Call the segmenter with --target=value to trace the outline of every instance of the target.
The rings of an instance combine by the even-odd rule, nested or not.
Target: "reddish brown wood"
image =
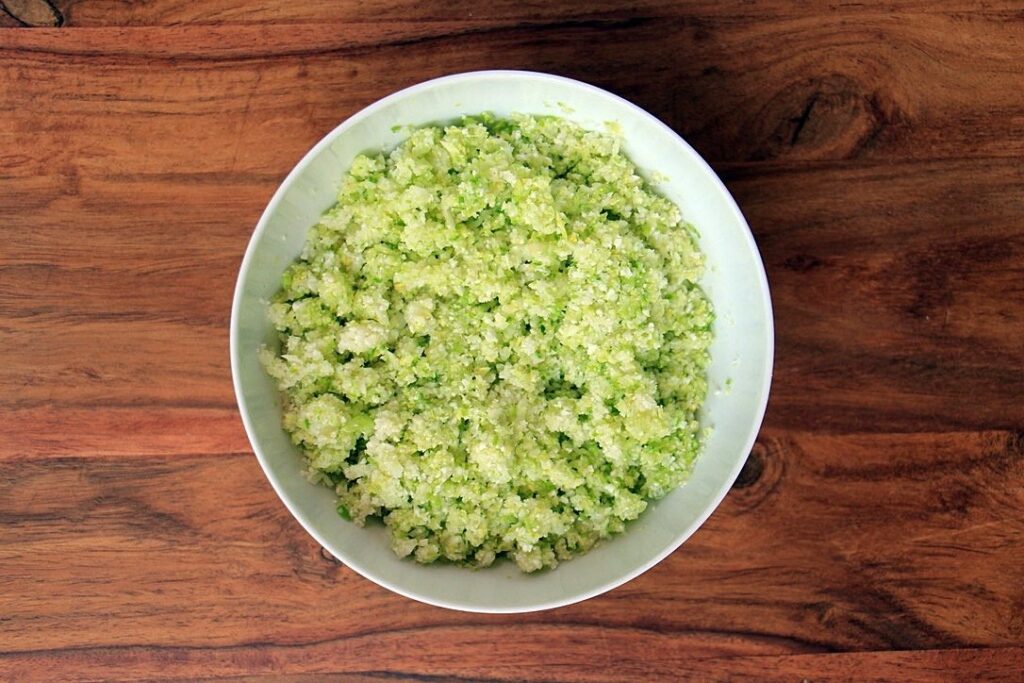
[[[4,19],[0,26],[59,27],[65,23],[63,14],[56,5],[47,0],[3,0],[0,4],[0,14]]]
[[[721,3],[714,0],[690,0],[686,2],[666,2],[662,0],[635,0],[627,4],[610,0],[592,0],[582,3],[565,0],[497,0],[485,6],[471,0],[378,0],[374,2],[334,2],[330,0],[308,0],[301,2],[286,0],[268,0],[255,5],[244,0],[209,0],[199,3],[182,0],[150,0],[142,4],[125,0],[3,0],[9,4],[50,3],[63,12],[74,26],[135,26],[180,24],[205,25],[224,23],[292,23],[306,21],[374,22],[379,20],[422,21],[470,20],[485,17],[517,20],[578,21],[598,16],[686,16],[700,22],[707,19],[751,17],[769,21],[784,17],[832,14],[863,16],[866,10],[882,13],[896,11],[969,13],[983,9],[1012,17],[1020,8],[1013,0],[989,1],[982,6],[969,0],[938,3],[927,0],[889,0],[870,5],[852,0],[833,0],[823,7],[782,0],[757,0],[738,3]]]
[[[57,1],[64,29],[0,29],[0,680],[130,679],[341,680],[642,681],[659,679],[848,680],[1019,680],[1024,674],[1024,127],[1024,20],[1016,3],[918,2],[816,6],[782,0],[748,2],[517,3],[305,2]],[[280,179],[311,144],[348,114],[398,88],[443,73],[498,66],[548,70],[589,80],[633,99],[683,133],[719,170],[750,220],[770,274],[778,329],[776,378],[764,432],[737,485],[705,527],[660,566],[611,594],[552,613],[499,617],[460,614],[419,605],[379,589],[326,556],[280,505],[252,457],[234,406],[226,347],[231,288],[252,227]],[[23,22],[39,3],[5,3]]]
[[[68,41],[61,30],[12,31],[1,40],[3,78],[37,106],[51,105],[67,127],[87,115],[97,128],[117,118],[125,133],[93,151],[101,158],[119,152],[127,141],[170,154],[160,170],[268,171],[290,161],[333,125],[386,92],[444,73],[498,67],[546,70],[595,82],[637,101],[685,135],[713,162],[867,159],[873,160],[998,157],[1015,158],[1022,154],[1019,60],[1024,38],[1019,19],[998,10],[965,13],[952,4],[945,11],[784,13],[770,19],[761,14],[650,17],[613,14],[578,22],[482,17],[420,22],[393,20],[289,24],[286,29],[266,24],[82,29]],[[251,143],[239,159],[232,144],[205,149],[202,158],[188,155],[206,137]],[[144,172],[146,157],[132,154],[123,174]],[[153,125],[155,131],[182,137],[138,136]]]
[[[1024,538],[1024,445],[1017,433],[826,436],[768,429],[755,450],[747,473],[706,526],[678,552],[642,577],[602,598],[546,614],[502,617],[466,615],[418,605],[376,587],[326,557],[275,499],[251,455],[65,458],[4,463],[0,468],[0,548],[5,580],[0,606],[0,635],[11,671],[19,672],[73,658],[76,668],[92,658],[137,667],[155,666],[166,654],[181,666],[151,672],[167,676],[234,675],[280,665],[280,672],[367,671],[367,664],[344,653],[379,652],[372,670],[484,677],[495,658],[520,666],[581,662],[614,654],[621,666],[654,675],[696,659],[788,653],[1014,646],[1024,637],[1021,549]],[[564,680],[583,675],[570,666]]]
[[[945,650],[797,655],[768,655],[699,659],[674,657],[677,652],[661,650],[662,658],[639,661],[603,656],[578,662],[564,656],[556,662],[521,666],[508,659],[479,667],[454,664],[450,669],[466,673],[480,683],[547,681],[586,683],[610,680],[645,682],[657,677],[667,680],[715,680],[772,682],[809,681],[854,681],[920,683],[972,681],[1019,681],[1024,647],[977,650]],[[49,680],[46,675],[66,671],[67,661],[79,666],[82,672],[101,680],[114,670],[128,676],[151,677],[155,662],[159,662],[160,678],[173,678],[175,672],[203,672],[203,680],[239,683],[339,683],[413,683],[431,677],[417,672],[416,663],[403,672],[360,671],[357,661],[342,660],[337,668],[282,675],[278,673],[281,661],[310,655],[308,651],[280,648],[253,657],[248,653],[232,656],[219,651],[158,652],[142,649],[124,656],[103,651],[75,653],[56,666],[45,655],[18,658],[25,681]],[[411,658],[406,646],[423,645],[414,639],[404,643],[400,640],[388,642],[385,652],[406,663]],[[490,647],[489,642],[466,636],[452,640],[456,653]],[[214,673],[234,671],[270,671],[276,673],[248,674]],[[463,675],[440,676],[441,680],[462,681]],[[523,640],[512,637],[508,646],[523,646]],[[307,660],[299,668],[318,669]],[[547,629],[533,633],[537,636],[550,635]],[[552,648],[566,641],[555,637]],[[514,654],[516,662],[523,654]]]

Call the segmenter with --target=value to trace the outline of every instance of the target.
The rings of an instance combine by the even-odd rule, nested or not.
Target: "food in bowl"
[[[305,454],[310,478],[336,488],[339,514],[359,524],[378,516],[389,529],[393,551],[425,563],[442,559],[482,568],[507,555],[526,573],[559,564],[613,534],[686,479],[703,445],[697,413],[706,396],[713,310],[698,283],[704,266],[693,228],[683,221],[678,206],[651,190],[612,133],[587,130],[557,117],[480,115],[452,125],[420,127],[391,152],[358,155],[343,179],[336,203],[310,230],[300,259],[288,268],[268,314],[281,336],[281,350],[262,349],[262,361],[282,392],[284,427]]]

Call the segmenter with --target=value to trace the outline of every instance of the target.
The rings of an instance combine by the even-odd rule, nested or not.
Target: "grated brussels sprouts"
[[[281,336],[281,351],[261,350],[262,361],[283,392],[284,427],[306,455],[310,476],[337,488],[339,514],[359,524],[376,515],[389,527],[394,551],[427,564],[441,558],[479,568],[506,554],[527,572],[557,565],[626,527],[647,505],[683,483],[701,449],[703,435],[696,416],[706,394],[713,311],[698,283],[704,260],[677,207],[645,184],[613,135],[586,130],[559,118],[516,115],[504,120],[481,114],[451,126],[419,128],[391,153],[359,155],[344,178],[336,202],[309,231],[302,257],[287,270],[268,314]]]

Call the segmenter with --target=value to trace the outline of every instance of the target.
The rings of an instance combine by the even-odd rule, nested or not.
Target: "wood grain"
[[[1024,155],[1024,13],[1016,2],[795,3],[791,0],[588,2],[376,2],[4,0],[0,26],[62,26],[0,29],[0,610],[0,680],[459,680],[488,681],[811,680],[1022,680],[1024,672]],[[393,90],[444,73],[496,67],[539,69],[581,78],[633,99],[680,131],[718,170],[746,213],[768,269],[777,318],[776,374],[765,429],[734,489],[704,527],[677,552],[642,577],[600,598],[549,613],[515,616],[466,615],[419,605],[376,587],[328,557],[278,503],[251,454],[232,397],[226,337],[232,286],[251,229],[280,180],[309,146],[346,116]]]
[[[700,658],[678,658],[676,649],[656,658],[641,659],[600,657],[577,660],[570,657],[548,658],[548,651],[527,650],[477,667],[464,665],[451,668],[469,673],[436,676],[416,672],[443,668],[412,665],[406,671],[360,669],[357,660],[368,652],[322,648],[344,658],[336,668],[318,667],[307,662],[303,667],[316,673],[282,674],[280,662],[310,656],[310,651],[281,647],[258,656],[234,655],[205,651],[155,651],[143,647],[126,655],[103,652],[71,653],[57,662],[43,655],[18,656],[19,667],[10,669],[25,681],[47,681],[49,674],[64,672],[72,665],[88,680],[111,680],[110,671],[116,671],[127,680],[196,680],[241,683],[379,683],[438,681],[486,683],[526,683],[537,681],[562,683],[643,682],[654,680],[713,680],[774,682],[811,681],[818,683],[833,681],[924,683],[974,681],[1019,681],[1024,648],[993,648],[981,650],[946,650],[798,655],[772,655]],[[487,640],[463,636],[451,639],[456,653],[492,646]],[[389,641],[390,651],[371,653],[372,657],[391,655],[424,644],[414,639],[407,643]],[[550,629],[537,629],[531,638],[511,638],[511,646],[534,643],[536,638],[548,636]],[[518,662],[526,656],[547,657],[547,665],[520,666]],[[268,671],[264,674],[217,675],[227,671]],[[566,639],[555,638],[551,645],[566,645]],[[580,641],[570,639],[568,653]],[[176,677],[169,672],[197,672]],[[154,669],[162,674],[152,677]]]
[[[0,600],[0,639],[8,653],[0,662],[19,681],[23,671],[44,671],[69,655],[75,667],[106,666],[167,677],[229,676],[249,672],[310,673],[324,671],[418,673],[477,679],[617,680],[669,673],[698,659],[863,650],[946,649],[1018,645],[1024,637],[1024,575],[1019,556],[1024,543],[1024,437],[1015,433],[832,436],[767,430],[752,458],[758,473],[744,478],[704,528],[679,551],[651,571],[607,596],[543,615],[473,616],[418,605],[373,586],[323,554],[274,497],[250,454],[164,458],[62,458],[0,465],[0,554],[6,582]],[[515,662],[516,673],[499,675],[492,666]],[[584,675],[584,662],[613,661]],[[886,506],[864,507],[864,499],[889,501]]]
[[[845,14],[794,16],[768,21],[753,15],[698,23],[685,18],[602,18],[579,22],[514,21],[494,18],[458,21],[297,24],[282,30],[262,25],[78,30],[70,41],[63,30],[7,31],[0,37],[4,74],[13,96],[39,106],[48,101],[70,126],[87,115],[97,129],[118,118],[129,141],[145,125],[166,136],[144,136],[147,145],[167,145],[167,164],[187,164],[193,170],[265,170],[294,159],[281,144],[282,130],[299,152],[342,119],[383,94],[432,76],[494,66],[552,71],[594,82],[636,101],[671,124],[712,161],[1019,157],[1024,151],[1018,56],[1024,48],[1024,17],[1010,18],[1001,12],[961,14],[951,13],[866,13],[853,21]],[[188,155],[202,136],[251,143],[240,160],[231,144],[199,159]],[[93,163],[119,150],[116,138],[94,150]],[[134,162],[124,172],[140,171]]]
[[[109,425],[147,408],[202,410],[216,422],[201,429],[215,441],[196,443],[198,451],[245,448],[233,416],[225,347],[231,284],[251,226],[282,174],[316,138],[357,107],[409,81],[400,65],[421,60],[426,75],[482,65],[496,48],[541,67],[557,58],[567,72],[600,81],[597,65],[622,54],[613,89],[633,95],[677,125],[713,160],[741,201],[764,251],[778,299],[780,335],[800,335],[781,346],[772,417],[797,429],[820,424],[834,430],[1008,428],[1021,423],[1022,347],[1015,332],[1024,316],[1019,290],[1021,181],[1019,121],[1024,108],[1000,103],[1013,95],[1015,32],[990,19],[962,21],[930,14],[902,24],[871,14],[863,21],[911,32],[911,44],[929,41],[949,52],[944,35],[955,24],[968,34],[951,58],[971,61],[993,78],[975,80],[971,98],[934,80],[954,73],[920,55],[918,67],[935,71],[919,81],[893,80],[889,89],[905,91],[905,111],[937,112],[899,122],[900,133],[881,131],[867,147],[857,142],[858,123],[835,126],[815,103],[788,149],[767,155],[793,112],[771,104],[791,95],[792,74],[809,72],[805,46],[798,41],[784,51],[747,50],[724,62],[725,49],[708,57],[720,65],[707,74],[700,62],[680,71],[656,70],[653,84],[637,75],[648,51],[696,40],[686,22],[509,29],[461,36],[456,25],[373,24],[370,31],[317,26],[164,29],[81,29],[65,40],[63,31],[8,31],[0,35],[3,102],[23,116],[0,119],[4,182],[0,189],[0,219],[19,226],[0,262],[9,289],[0,292],[0,311],[12,322],[12,354],[0,377],[20,390],[0,399],[24,417],[0,439],[0,457],[21,453],[158,452],[178,434],[174,421],[139,433],[129,447]],[[941,161],[942,150],[929,149],[926,159],[912,159],[938,137],[964,155],[955,135],[976,137],[976,131],[946,124],[951,95],[972,108],[981,100],[995,113],[986,120],[1002,134],[952,163]],[[723,35],[736,46],[757,41],[802,34],[809,45],[850,45],[850,32],[820,21],[784,19],[768,24],[748,22]],[[91,433],[54,445],[51,425],[84,409],[99,411]],[[888,72],[893,79],[919,55],[893,38]],[[606,58],[580,54],[571,43],[601,33]],[[849,64],[879,62],[872,44],[855,42]],[[824,287],[839,301],[799,296],[807,286]],[[962,391],[991,393],[991,402],[963,403]],[[72,222],[80,241],[54,249]],[[728,76],[740,66],[748,73],[772,72],[774,79]],[[700,104],[724,96],[737,98],[708,110]],[[827,61],[814,67],[823,79],[837,65]],[[760,120],[760,139],[747,123]],[[960,353],[966,342],[981,354]],[[850,335],[850,325],[872,333]],[[804,106],[804,92],[790,108]]]
[[[811,681],[818,683],[837,681],[922,683],[974,681],[1018,681],[1024,648],[992,648],[981,650],[945,650],[797,655],[769,655],[698,659],[672,660],[673,665],[655,672],[644,662],[613,660],[607,670],[594,669],[594,659],[578,663],[564,661],[546,667],[535,676],[514,663],[498,661],[483,669],[484,673],[468,679],[461,676],[434,676],[408,671],[352,671],[358,666],[338,667],[344,671],[323,670],[306,674],[260,674],[193,676],[176,679],[244,683],[331,683],[408,683],[439,680],[456,682],[470,680],[480,683],[522,682],[536,680],[572,683],[648,681],[657,676],[670,680],[715,680],[773,682]],[[25,681],[46,680],[45,674],[66,671],[68,659],[80,667],[79,671],[103,681],[113,669],[132,676],[148,677],[156,660],[161,671],[202,671],[205,675],[212,669],[193,666],[194,661],[207,668],[212,658],[204,658],[202,653],[156,653],[143,649],[127,657],[110,657],[106,652],[82,654],[74,653],[57,666],[44,656],[27,656],[21,659]],[[278,660],[303,654],[286,651],[252,660],[241,657],[216,670],[278,671]],[[476,647],[489,647],[477,640]]]
[[[1019,218],[1024,210],[1024,168],[1013,160],[854,166],[726,169],[725,176],[753,226],[769,271],[777,317],[776,377],[767,420],[772,426],[834,432],[989,429],[1019,429],[1024,423],[1024,347],[1019,338],[1024,319],[1024,235]],[[99,178],[82,191],[47,205],[46,212],[18,210],[11,219],[26,227],[7,240],[13,256],[0,260],[2,329],[9,342],[0,382],[19,389],[0,397],[11,424],[0,432],[0,459],[60,455],[241,451],[247,446],[235,413],[229,374],[226,328],[232,285],[250,228],[274,186],[256,181],[247,193],[238,181],[201,183],[171,179],[116,182]],[[71,220],[88,243],[55,249]],[[17,181],[0,187],[12,200],[26,192]],[[102,207],[131,206],[120,219]],[[958,216],[964,200],[976,207]],[[166,245],[165,230],[179,236]],[[62,434],[61,423],[76,427]],[[964,401],[965,393],[984,400]]]
[[[330,0],[307,0],[301,3],[288,0],[267,0],[258,4],[237,0],[209,0],[199,3],[182,0],[150,0],[142,4],[125,0],[3,0],[12,9],[28,6],[33,16],[44,16],[49,13],[42,5],[48,5],[67,18],[68,26],[129,26],[197,24],[254,23],[284,24],[327,21],[368,22],[395,20],[414,22],[473,20],[483,17],[522,20],[569,20],[601,16],[685,16],[700,20],[740,17],[752,17],[769,21],[782,17],[845,14],[860,16],[867,10],[878,12],[904,11],[973,13],[979,11],[1002,12],[1011,17],[1018,16],[1020,5],[1010,0],[983,3],[964,1],[938,3],[927,0],[893,0],[868,4],[851,0],[834,0],[817,4],[795,3],[788,0],[757,0],[742,2],[716,2],[712,0],[690,0],[686,2],[666,2],[662,0],[636,0],[627,4],[610,0],[591,0],[583,4],[566,0],[496,0],[484,6],[470,0],[377,0],[373,2],[334,2]]]

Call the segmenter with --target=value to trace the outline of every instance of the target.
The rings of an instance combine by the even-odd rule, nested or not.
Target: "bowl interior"
[[[747,225],[725,188],[698,155],[666,126],[630,103],[597,88],[563,78],[522,72],[477,72],[430,81],[392,95],[355,115],[325,137],[288,176],[259,222],[241,269],[232,314],[231,352],[236,393],[247,432],[266,474],[288,508],[314,538],[347,565],[373,581],[409,597],[452,608],[497,612],[527,611],[567,604],[603,592],[641,573],[677,547],[704,521],[724,496],[746,458],[760,424],[766,402],[772,362],[772,318],[764,270]],[[509,561],[478,572],[445,565],[422,566],[392,555],[382,525],[360,528],[337,517],[332,491],[311,484],[301,475],[301,456],[280,427],[280,406],[275,386],[256,359],[259,346],[277,342],[265,315],[265,303],[278,290],[281,273],[299,255],[306,231],[333,202],[340,178],[356,153],[395,146],[408,132],[393,127],[438,122],[485,111],[504,116],[515,112],[559,115],[595,130],[613,122],[619,127],[628,156],[650,177],[657,178],[656,188],[681,207],[684,217],[697,226],[709,266],[702,284],[717,310],[716,333],[710,369],[710,390],[702,420],[714,430],[689,482],[648,509],[626,532],[554,570],[525,576]]]

